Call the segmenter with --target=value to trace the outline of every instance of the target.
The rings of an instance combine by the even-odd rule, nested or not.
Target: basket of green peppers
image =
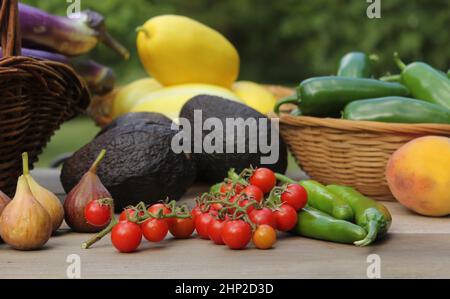
[[[365,195],[380,200],[394,200],[385,178],[385,166],[392,153],[404,144],[416,138],[429,135],[450,136],[450,80],[447,74],[434,68],[424,62],[415,62],[408,65],[401,61],[398,54],[394,54],[394,60],[401,72],[399,75],[385,77],[378,79],[373,78],[374,57],[360,52],[352,52],[342,57],[337,75],[311,78],[301,82],[296,91],[296,95],[280,100],[275,107],[273,117],[280,118],[280,133],[303,170],[313,179],[328,184],[334,183],[354,187]],[[296,104],[296,108],[289,112],[280,112],[280,108],[286,104]]]

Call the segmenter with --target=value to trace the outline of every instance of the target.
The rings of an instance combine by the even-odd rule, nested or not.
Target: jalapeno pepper
[[[304,115],[330,117],[340,117],[340,113],[348,103],[358,100],[381,97],[392,96],[406,96],[410,93],[407,88],[401,84],[397,83],[385,82],[373,79],[357,78],[351,78],[331,76],[332,77],[318,77],[309,79],[302,82],[297,89],[298,100],[298,104]]]
[[[343,118],[348,120],[365,121],[387,122],[394,123],[435,123],[450,124],[450,110],[443,109],[442,107],[434,104],[419,100],[401,97],[387,97],[383,98],[371,99],[352,102],[345,107],[343,114]]]
[[[337,75],[342,77],[361,78],[370,78],[372,75],[372,61],[377,59],[375,55],[370,56],[365,53],[361,52],[350,52],[344,56],[341,60],[339,65],[339,69]]]
[[[401,75],[403,84],[405,84],[410,90],[413,97],[419,99],[427,101],[432,103],[437,104],[450,110],[450,81],[448,77],[446,77],[444,73],[435,69],[426,63],[420,62],[416,62],[406,65],[400,59],[397,52],[393,55],[398,66],[402,71]]]
[[[374,242],[378,238],[383,237],[387,232],[392,222],[392,217],[387,208],[380,203],[364,196],[353,188],[349,187],[333,185],[325,187],[336,196],[348,203],[352,208],[355,214],[356,224],[367,230],[367,235],[364,239],[354,242],[355,245],[360,246],[366,246]]]
[[[351,244],[365,238],[367,234],[366,230],[363,228],[350,222],[336,219],[329,215],[311,207],[307,206],[298,213],[298,221],[296,226],[293,231],[296,234],[307,237],[317,239],[341,243]]]
[[[280,174],[276,174],[276,179],[284,183],[294,184],[298,184],[302,186],[306,189],[308,197],[308,204],[312,207],[320,210],[338,219],[343,220],[352,221],[354,218],[354,214],[352,209],[349,204],[335,196],[334,194],[327,190],[327,188],[318,182],[311,180],[306,180],[299,182],[297,182],[285,176]]]

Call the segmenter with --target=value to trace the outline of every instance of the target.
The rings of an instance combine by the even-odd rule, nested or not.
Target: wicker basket
[[[380,200],[394,200],[389,188],[385,177],[385,170],[387,162],[393,152],[406,143],[418,137],[429,135],[450,136],[450,125],[428,124],[400,124],[356,121],[337,119],[293,116],[282,112],[280,116],[272,115],[280,118],[280,133],[301,167],[310,177],[325,184],[335,183],[354,187],[367,196]]]
[[[19,30],[18,11],[18,0],[1,0],[0,21],[2,39],[1,43],[3,56],[0,60],[0,180],[0,189],[11,196],[13,195],[17,179],[21,172],[21,152],[28,151],[31,164],[36,161],[43,148],[61,123],[75,116],[89,105],[90,97],[86,85],[71,68],[64,64],[21,56],[21,39]]]

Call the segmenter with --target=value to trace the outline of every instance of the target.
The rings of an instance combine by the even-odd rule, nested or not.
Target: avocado
[[[222,133],[224,137],[216,142],[225,150],[221,153],[217,151],[207,153],[202,146],[200,150],[195,150],[195,144],[199,145],[199,141],[191,137],[190,144],[191,151],[197,166],[198,179],[208,183],[215,183],[221,181],[227,176],[227,172],[232,168],[239,172],[248,167],[265,167],[277,172],[284,173],[287,167],[287,149],[285,144],[281,138],[278,131],[273,133],[279,141],[278,152],[278,157],[273,164],[262,164],[261,157],[266,157],[270,154],[262,153],[258,141],[264,142],[257,136],[263,136],[267,138],[267,145],[272,144],[271,135],[273,129],[271,123],[266,116],[243,104],[214,96],[205,95],[201,95],[193,98],[184,105],[180,113],[180,118],[186,119],[190,125],[190,136],[194,136],[194,110],[200,110],[202,115],[201,125],[204,126],[206,119],[215,118],[222,124]],[[258,133],[249,137],[250,125],[240,127],[245,129],[242,131],[236,130],[234,135],[227,135],[226,124],[228,118],[234,119],[241,118],[245,121],[253,119]],[[238,140],[245,145],[245,151],[237,152],[237,144]],[[216,130],[215,126],[212,130],[202,130],[202,140],[213,131]],[[227,143],[234,145],[234,152],[225,151]],[[258,144],[257,151],[250,152],[250,144]],[[259,125],[261,121],[266,121],[267,125],[265,130]],[[245,137],[241,135],[245,132]]]
[[[98,136],[113,128],[120,126],[125,126],[125,125],[143,121],[150,124],[150,123],[163,125],[171,127],[172,123],[172,120],[162,114],[158,113],[148,112],[130,112],[119,117],[115,119],[101,130],[97,135]]]
[[[99,167],[97,173],[105,187],[109,190],[114,200],[116,212],[120,212],[126,207],[143,201],[149,204],[169,198],[171,200],[178,200],[194,182],[196,175],[196,167],[190,155],[182,153],[176,154],[171,149],[171,138],[178,132],[171,130],[170,124],[162,124],[152,120],[133,119],[123,125],[118,125],[107,130],[72,155],[63,165],[61,176],[61,182],[66,192],[70,191],[78,182],[90,166],[101,149],[106,149],[106,154]]]

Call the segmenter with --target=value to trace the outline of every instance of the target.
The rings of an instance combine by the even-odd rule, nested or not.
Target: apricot
[[[386,174],[387,180],[391,191],[396,199],[403,205],[419,214],[427,216],[445,216],[450,214],[450,138],[434,136],[428,136],[415,139],[398,149],[391,157],[387,165]]]

